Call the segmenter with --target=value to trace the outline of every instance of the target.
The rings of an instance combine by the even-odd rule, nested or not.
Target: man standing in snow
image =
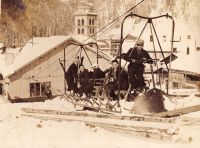
[[[132,89],[139,89],[137,90],[142,91],[146,86],[145,87],[144,77],[143,77],[145,65],[142,63],[153,63],[153,61],[149,54],[146,50],[143,49],[144,43],[145,42],[141,39],[138,39],[134,48],[130,48],[128,52],[123,57],[125,60],[130,62],[128,66],[129,81],[131,84]]]

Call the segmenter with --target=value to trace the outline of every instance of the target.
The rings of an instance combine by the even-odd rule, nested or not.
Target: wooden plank
[[[174,141],[174,140],[176,136],[177,135],[172,135],[174,136],[164,134],[161,132],[148,131],[136,129],[131,129],[126,127],[114,126],[107,124],[90,123],[86,123],[86,125],[93,127],[100,127],[104,129],[114,133],[117,134],[128,136],[135,137],[133,138],[138,138],[138,136],[141,140],[141,138],[145,138],[144,140],[150,139],[166,141]]]
[[[28,117],[28,115],[41,117],[50,118],[64,119],[74,121],[92,122],[99,123],[101,124],[106,123],[114,125],[120,125],[126,127],[135,127],[145,129],[156,129],[165,130],[175,125],[171,123],[149,122],[143,121],[136,121],[122,120],[114,119],[96,118],[91,117],[75,116],[70,116],[64,115],[66,116],[61,115],[43,114],[35,114],[29,113],[31,114],[26,113],[28,114],[21,114],[25,116],[27,115]]]
[[[66,117],[65,115],[64,117],[59,115],[49,115],[27,114],[23,114],[23,116],[43,120],[51,120],[60,122],[67,121],[73,121],[82,122],[92,127],[100,127],[106,130],[108,130],[115,133],[115,134],[120,132],[127,134],[128,134],[132,137],[136,136],[137,137],[151,138],[152,139],[168,141],[172,141],[174,136],[175,136],[179,133],[177,131],[180,129],[176,128],[170,128],[172,127],[171,124],[158,125],[152,124],[152,126],[147,123],[148,122],[141,123],[141,121],[136,123],[130,122],[119,122],[119,120],[105,119],[97,119],[84,117],[84,118],[68,116]]]
[[[91,117],[95,118],[112,119],[124,120],[139,121],[157,122],[168,123],[175,123],[175,118],[165,118],[151,117],[143,115],[127,115],[115,114],[95,113],[77,112],[64,112],[56,110],[38,109],[22,108],[21,110],[27,113],[33,113],[46,114],[61,115],[74,116]]]
[[[105,119],[97,118],[74,116],[53,115],[51,114],[31,114],[26,113],[28,114],[21,114],[24,116],[38,119],[43,120],[52,120],[61,122],[64,121],[73,121],[82,122],[88,125],[101,127],[104,128],[109,128],[123,130],[127,132],[131,132],[130,131],[137,133],[145,133],[144,135],[148,137],[146,138],[151,138],[160,137],[161,141],[163,138],[164,137],[169,138],[178,134],[179,129],[176,127],[174,127],[174,124],[168,123],[151,122],[139,121],[128,121],[113,119]]]
[[[192,113],[190,112],[195,112],[200,110],[200,105],[194,105],[196,106],[192,106],[183,108],[170,111],[163,112],[149,115],[152,117],[170,117],[179,116],[185,114]]]

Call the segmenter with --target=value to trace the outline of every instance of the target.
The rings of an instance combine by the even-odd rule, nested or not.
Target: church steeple
[[[94,6],[94,4],[89,2],[88,0],[82,0],[79,4],[77,12],[75,14],[75,33],[77,34],[81,34],[86,35],[90,37],[93,36],[94,39],[95,37],[96,39],[96,35],[94,36],[93,35],[97,32],[97,13],[95,13]]]

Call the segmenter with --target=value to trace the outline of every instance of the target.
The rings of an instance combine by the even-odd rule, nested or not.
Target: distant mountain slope
[[[18,45],[22,44],[33,36],[39,36],[62,35],[67,35],[73,33],[74,25],[74,13],[77,9],[80,0],[19,0],[2,0],[2,17],[0,25],[0,42],[4,42],[8,45],[11,46],[15,44]],[[133,11],[136,13],[145,16],[151,15],[155,16],[168,13],[172,15],[176,20],[184,20],[184,25],[188,25],[191,31],[194,32],[195,36],[199,36],[200,29],[199,24],[200,26],[200,5],[199,0],[146,0]],[[142,0],[87,0],[96,4],[96,10],[98,14],[98,27],[101,28],[126,11]],[[120,27],[121,23],[119,20],[113,27],[113,29]],[[13,1],[15,3],[13,6]],[[3,2],[7,2],[6,4]]]
[[[62,35],[66,35],[73,31],[73,22],[74,18],[73,15],[76,8],[77,4],[73,2],[65,4],[58,0],[13,0],[2,0],[2,16],[0,24],[0,42],[4,42],[8,46],[19,45],[25,42],[33,36],[39,36]]]

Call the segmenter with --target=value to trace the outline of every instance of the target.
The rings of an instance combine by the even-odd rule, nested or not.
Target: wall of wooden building
[[[173,72],[171,73],[172,81],[172,88],[180,88],[178,89],[183,88],[190,88],[188,89],[194,88],[198,88],[200,83],[200,76],[191,74],[187,74],[182,72],[183,73]],[[199,80],[189,80],[188,78],[189,76],[193,76],[197,78]]]
[[[172,85],[173,88],[183,88],[183,87],[185,84],[185,79],[184,74],[180,73],[171,73]]]

